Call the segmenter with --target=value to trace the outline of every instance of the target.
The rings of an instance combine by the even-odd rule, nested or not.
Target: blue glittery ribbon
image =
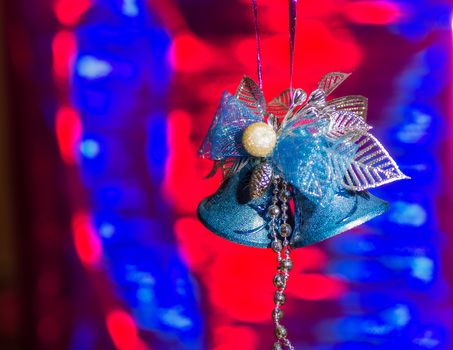
[[[277,142],[273,151],[266,159],[273,167],[275,173],[280,175],[302,194],[311,200],[322,205],[329,202],[339,190],[363,191],[397,180],[407,178],[375,137],[367,132],[371,127],[366,124],[364,117],[366,110],[366,99],[356,96],[348,96],[327,102],[325,97],[338,86],[349,74],[333,72],[324,76],[316,89],[305,102],[306,94],[300,89],[286,91],[266,105],[262,92],[256,83],[248,77],[244,77],[235,96],[225,91],[207,135],[198,153],[203,157],[222,163],[234,160],[242,160],[251,157],[243,147],[242,136],[245,129],[250,125],[257,122],[266,122],[273,126],[277,134]]]
[[[234,96],[225,90],[220,103],[207,135],[203,143],[198,152],[200,156],[214,160],[222,160],[234,157],[245,157],[249,156],[242,144],[242,134],[245,128],[253,123],[263,121],[263,117],[254,113]]]
[[[285,124],[278,133],[278,140],[274,150],[268,159],[274,167],[275,172],[281,175],[307,197],[323,202],[329,199],[340,186],[340,181],[343,174],[334,171],[333,163],[335,144],[326,137],[325,133],[330,123],[327,119],[318,119],[312,120],[299,117]],[[208,133],[199,151],[201,156],[214,160],[225,160],[230,158],[249,157],[242,144],[242,135],[245,128],[251,124],[264,121],[264,116],[256,114],[230,93],[225,91]],[[350,148],[348,157],[351,161],[357,148]]]

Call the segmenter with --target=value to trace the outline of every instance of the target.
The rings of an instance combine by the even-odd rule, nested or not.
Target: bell
[[[209,230],[222,237],[231,241],[249,246],[265,248],[270,246],[271,240],[268,225],[270,218],[266,212],[271,203],[272,194],[269,188],[259,199],[251,200],[249,192],[249,183],[254,164],[249,163],[238,172],[224,182],[216,192],[201,202],[198,208],[198,216],[201,221]]]
[[[348,230],[384,213],[388,207],[388,203],[367,192],[353,192],[345,190],[341,190],[336,193],[331,201],[323,206],[313,202],[296,190],[294,190],[294,205],[295,209],[294,218],[295,224],[294,231],[291,237],[290,242],[293,248],[301,247],[316,243]]]
[[[272,192],[270,188],[259,198],[254,200],[250,199],[249,183],[254,164],[250,163],[224,182],[216,192],[200,203],[198,210],[198,216],[202,223],[210,230],[221,237],[240,244],[263,248],[270,247],[272,241],[268,227],[270,220],[267,210],[272,202]],[[386,202],[366,192],[353,192],[345,190],[338,191],[329,203],[321,205],[310,200],[293,187],[294,215],[289,214],[289,222],[294,229],[289,242],[294,249],[316,243],[348,230],[365,222],[385,212],[388,206]]]

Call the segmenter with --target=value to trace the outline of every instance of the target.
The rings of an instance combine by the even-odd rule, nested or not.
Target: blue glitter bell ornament
[[[324,240],[353,228],[384,213],[387,209],[388,203],[367,192],[338,191],[333,197],[330,203],[324,206],[318,205],[299,193],[296,193],[294,198],[295,210],[294,231],[290,240],[291,246],[294,248],[306,246]]]
[[[264,248],[270,247],[273,240],[269,228],[270,217],[267,211],[271,204],[272,194],[269,189],[260,197],[254,200],[250,196],[248,186],[253,167],[246,166],[224,182],[216,192],[201,202],[198,208],[198,217],[208,229],[226,239],[234,242],[250,246]],[[385,212],[388,206],[386,202],[366,192],[339,191],[333,198],[329,205],[323,206],[317,204],[298,192],[294,196],[294,217],[290,217],[289,221],[294,230],[291,236],[290,243],[293,248],[305,246],[324,240],[361,224]]]
[[[199,154],[214,161],[213,174],[218,169],[222,170],[225,180],[216,193],[201,202],[198,209],[198,215],[203,224],[215,233],[231,241],[255,247],[271,247],[278,252],[282,243],[297,248],[318,242],[355,227],[385,212],[387,203],[370,194],[367,190],[393,181],[406,178],[381,144],[369,131],[371,127],[366,123],[367,99],[361,96],[347,96],[327,101],[327,96],[350,75],[343,73],[329,73],[321,79],[316,90],[308,97],[302,89],[287,90],[267,104],[260,89],[254,81],[247,77],[243,78],[234,96],[225,92]],[[294,205],[294,214],[290,210],[291,200]]]
[[[256,199],[252,199],[249,194],[248,185],[253,168],[249,163],[225,181],[215,193],[201,202],[198,208],[198,215],[203,224],[210,230],[224,238],[234,242],[250,246],[265,248],[270,246],[271,239],[268,227],[270,220],[267,211],[271,203],[271,191],[267,191],[260,197]]]

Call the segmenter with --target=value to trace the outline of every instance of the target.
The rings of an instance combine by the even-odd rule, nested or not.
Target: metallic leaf
[[[308,99],[308,105],[311,106],[322,109],[323,108],[327,105],[326,98],[326,93],[321,89],[315,89],[310,95]]]
[[[259,116],[263,116],[266,112],[266,102],[260,88],[255,81],[248,77],[244,76],[237,89],[235,97],[251,110],[255,114]]]
[[[222,180],[224,181],[238,172],[249,162],[249,158],[241,157],[236,158],[229,158],[222,160],[215,160],[212,168],[206,178],[210,178],[214,176],[220,168],[222,175]]]
[[[287,113],[290,108],[291,102],[291,91],[292,90],[288,89],[284,91],[278,96],[268,103],[267,110],[268,114],[272,114],[278,118],[282,118],[285,117]]]
[[[332,172],[332,180],[338,184],[342,185],[345,177],[351,164],[358,149],[358,146],[355,142],[357,138],[357,133],[348,134],[339,136],[338,138],[334,139],[332,144],[328,151],[329,155],[329,167]]]
[[[267,123],[271,126],[272,126],[275,132],[278,132],[280,125],[279,120],[277,116],[273,114],[269,114],[268,117]]]
[[[223,174],[224,180],[230,177],[231,177],[237,173],[241,170],[249,163],[250,159],[249,157],[240,157],[242,158],[237,158],[231,163],[230,163],[228,167],[223,169]]]
[[[326,136],[331,139],[337,139],[346,135],[353,132],[368,132],[371,128],[363,119],[356,114],[351,112],[345,111],[332,111],[327,115],[330,119],[330,123],[327,131]]]
[[[401,172],[396,163],[391,157],[379,141],[371,134],[363,132],[357,132],[354,138],[354,142],[358,148],[350,165],[346,172],[343,180],[343,184],[345,188],[356,191],[362,191],[401,179],[409,178]]]
[[[293,90],[293,96],[291,96],[291,89],[287,89],[278,96],[268,103],[267,112],[274,115],[278,118],[284,118],[288,112],[292,108],[290,107],[301,105],[306,99],[306,94],[303,90],[299,89]]]
[[[367,113],[368,107],[368,99],[363,96],[357,96],[351,95],[353,96],[346,96],[334,99],[328,102],[328,106],[334,106],[337,111],[347,111],[352,112],[358,115],[364,120],[366,120]]]
[[[307,97],[307,95],[305,91],[299,88],[298,88],[294,90],[292,98],[292,103],[291,107],[294,108],[294,107],[302,105],[305,101]]]
[[[322,90],[324,91],[326,95],[328,95],[332,92],[342,83],[350,76],[350,73],[335,72],[331,72],[323,76],[323,77],[318,84],[318,89]]]
[[[235,162],[236,160],[233,158],[226,158],[228,159],[218,160],[214,160],[212,169],[211,170],[206,177],[206,178],[210,178],[214,176],[217,172],[220,169],[222,173],[222,177],[224,181],[227,177],[227,174],[232,166]]]
[[[214,177],[218,170],[222,168],[225,161],[219,160],[221,161],[215,160],[214,159],[213,165],[210,171],[206,177],[208,179]]]

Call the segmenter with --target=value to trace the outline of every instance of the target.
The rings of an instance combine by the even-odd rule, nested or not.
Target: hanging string
[[[293,83],[293,78],[294,56],[295,41],[296,31],[296,27],[297,5],[297,0],[289,0],[289,26],[290,60],[290,69],[289,84],[291,99],[293,99],[293,93],[292,89]]]
[[[258,83],[261,90],[262,90],[263,85],[262,78],[262,72],[261,55],[260,34],[258,22],[257,9],[257,0],[252,0],[252,6],[254,18],[255,31],[257,48],[257,67]]]
[[[281,322],[283,315],[281,308],[286,300],[285,292],[286,286],[289,276],[289,271],[293,268],[293,263],[290,257],[291,250],[288,238],[293,230],[288,222],[287,224],[288,216],[287,210],[289,209],[288,202],[289,198],[287,184],[285,180],[278,177],[273,177],[273,183],[274,187],[273,191],[272,204],[268,209],[269,214],[272,218],[270,224],[273,239],[271,247],[277,254],[278,267],[278,271],[274,278],[274,284],[277,289],[274,296],[275,307],[272,314],[275,327],[274,333],[277,339],[272,348],[274,350],[283,350],[284,347],[289,350],[296,350],[288,338],[288,332]],[[297,0],[289,0],[289,30],[290,52],[290,92],[291,100],[293,100],[292,81],[293,73],[295,40],[296,28],[296,20]],[[257,13],[257,0],[252,0],[252,6],[254,19],[257,49],[257,70],[259,87],[262,91],[262,73],[261,56],[260,37]],[[277,225],[277,219],[281,213],[281,222]]]

